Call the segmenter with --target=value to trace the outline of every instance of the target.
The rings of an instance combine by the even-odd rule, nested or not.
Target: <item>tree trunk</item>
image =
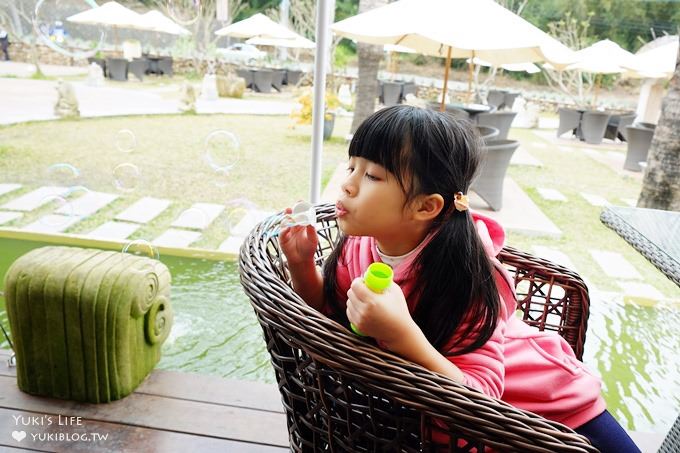
[[[362,43],[357,43],[358,57],[358,78],[356,90],[356,100],[353,121],[351,127],[351,133],[353,133],[363,121],[375,111],[375,101],[377,96],[378,82],[378,73],[379,65],[383,52],[382,46],[373,45]],[[387,4],[387,0],[360,0],[359,5],[359,14]]]
[[[676,211],[680,211],[680,53],[679,53],[674,74],[670,82],[668,91],[663,101],[661,115],[655,131],[648,157],[641,193],[638,202],[639,207]]]

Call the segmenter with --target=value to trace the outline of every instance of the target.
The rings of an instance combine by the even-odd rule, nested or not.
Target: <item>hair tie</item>
[[[469,204],[469,200],[467,196],[461,192],[457,192],[454,196],[454,203],[455,209],[462,212],[468,210]]]

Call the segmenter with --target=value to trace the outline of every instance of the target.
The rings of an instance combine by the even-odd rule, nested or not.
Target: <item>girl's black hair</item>
[[[370,116],[359,126],[349,146],[349,156],[361,157],[381,165],[393,174],[403,189],[408,203],[421,194],[441,194],[445,203],[441,213],[434,219],[430,232],[434,236],[416,258],[412,271],[417,277],[414,293],[420,297],[412,316],[431,344],[440,351],[447,345],[445,353],[452,355],[464,354],[480,347],[490,338],[498,322],[500,301],[493,274],[493,266],[486,254],[469,211],[457,211],[454,207],[454,196],[458,191],[466,194],[480,163],[481,142],[476,131],[467,121],[459,120],[448,114],[409,106],[400,105],[383,109]],[[336,267],[346,240],[342,237],[324,265],[324,297],[333,310],[336,319],[349,323],[337,300]]]

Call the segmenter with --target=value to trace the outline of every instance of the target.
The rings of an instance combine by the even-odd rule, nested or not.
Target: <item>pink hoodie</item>
[[[515,315],[516,302],[512,278],[495,257],[503,246],[505,235],[501,226],[493,220],[480,214],[472,213],[479,234],[496,268],[496,281],[503,304],[498,324],[491,338],[481,347],[467,354],[448,357],[464,374],[464,384],[495,398],[500,398],[510,404],[562,423],[573,428],[580,426],[604,411],[606,406],[600,394],[601,381],[589,372],[575,356],[571,348],[565,340],[554,332],[541,332],[525,323]],[[375,240],[371,237],[349,237],[344,245],[343,256],[338,260],[337,279],[339,294],[346,294],[354,278],[361,277],[368,266],[373,262],[380,261]],[[415,279],[410,272],[417,251],[394,268],[394,280],[402,289],[412,314],[417,302],[412,294]]]

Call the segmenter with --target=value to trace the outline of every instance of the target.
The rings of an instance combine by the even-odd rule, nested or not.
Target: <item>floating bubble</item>
[[[248,214],[256,209],[256,205],[252,202],[244,198],[237,198],[225,203],[226,209],[226,215],[224,223],[225,229],[229,235],[245,236],[252,225],[244,225],[240,228],[239,224],[245,219]]]
[[[65,195],[65,197],[79,197],[84,195],[90,192],[90,191],[87,187],[80,185],[76,186],[73,186],[69,187]]]
[[[201,14],[202,5],[201,4],[201,0],[168,0],[167,5],[167,9],[168,13],[174,21],[184,25],[190,25],[197,21]]]
[[[124,153],[130,153],[135,149],[137,145],[137,141],[135,135],[131,130],[127,129],[121,129],[116,135],[115,140],[115,145],[118,150]]]
[[[226,188],[229,184],[229,180],[230,170],[225,169],[223,168],[219,168],[214,171],[211,180],[214,186],[218,188]]]
[[[240,144],[237,138],[233,133],[223,130],[218,130],[209,134],[205,140],[205,150],[204,161],[215,171],[220,171],[223,176],[230,171],[238,162],[241,156]]]
[[[36,35],[40,41],[51,49],[63,55],[77,59],[82,59],[93,57],[101,48],[105,40],[105,35],[103,27],[96,28],[86,25],[88,22],[74,23],[80,17],[71,17],[86,12],[98,6],[94,0],[38,0],[35,6],[32,21]]]
[[[136,165],[129,163],[124,163],[115,167],[113,171],[114,181],[116,188],[122,192],[131,192],[135,190],[139,184],[140,176],[141,175],[140,171]]]
[[[66,163],[58,163],[47,168],[46,175],[46,179],[50,185],[71,187],[75,185],[80,175],[79,170],[73,165]]]
[[[159,252],[157,248],[149,242],[145,240],[141,239],[137,239],[127,243],[122,250],[122,253],[127,253],[132,254],[137,256],[141,256],[151,258],[157,260],[159,259]]]
[[[66,198],[58,195],[51,195],[42,199],[40,205],[51,205],[52,209],[52,213],[47,215],[42,216],[39,220],[40,223],[51,228],[56,228],[61,227],[72,221],[75,214],[73,206]]]
[[[192,207],[183,211],[171,225],[175,227],[180,227],[204,230],[208,225],[209,219],[208,214],[204,210],[197,207]]]

